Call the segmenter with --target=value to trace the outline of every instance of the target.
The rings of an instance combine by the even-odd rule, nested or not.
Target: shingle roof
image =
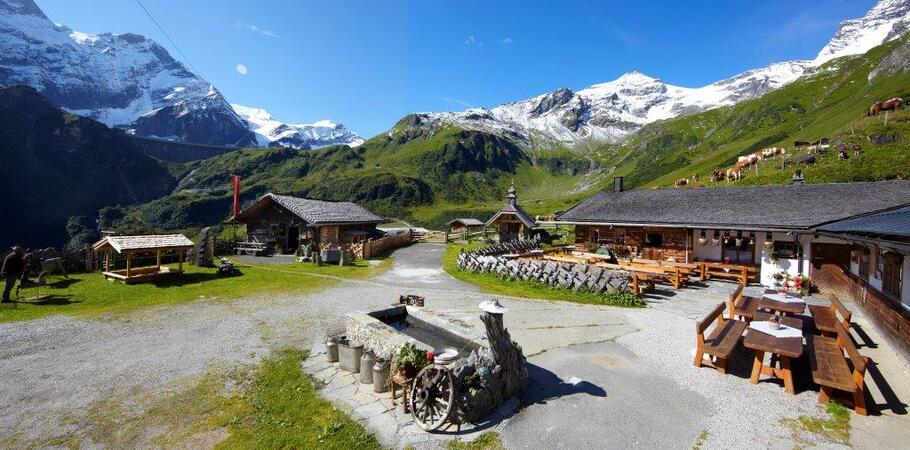
[[[503,215],[514,215],[528,228],[533,228],[537,227],[536,221],[530,217],[530,215],[519,205],[511,203],[507,203],[504,207],[486,222],[486,225],[489,226],[498,218]]]
[[[465,226],[481,226],[485,223],[475,218],[458,218],[448,222],[447,225],[451,226],[452,224],[456,223],[460,223]]]
[[[827,184],[775,185],[740,187],[646,189],[617,192],[602,191],[558,216],[557,221],[577,223],[645,224],[765,228],[809,228],[835,221],[903,206],[910,205],[910,180]]]
[[[893,210],[880,213],[867,215],[835,222],[829,224],[818,228],[818,230],[834,233],[844,233],[881,236],[894,236],[910,238],[910,207],[904,207]]]
[[[110,245],[113,249],[119,253],[129,250],[152,250],[161,249],[184,248],[192,247],[194,245],[192,241],[182,234],[170,234],[166,235],[136,235],[106,236],[92,246],[97,249]]]
[[[382,223],[385,219],[352,202],[336,202],[301,198],[290,196],[267,193],[257,204],[268,198],[279,204],[310,224],[318,225],[323,224],[347,224],[370,223]],[[247,209],[252,209],[255,205]]]

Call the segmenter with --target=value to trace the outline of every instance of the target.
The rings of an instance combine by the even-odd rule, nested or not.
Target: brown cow
[[[682,187],[687,185],[688,183],[688,179],[686,178],[680,178],[675,182],[675,186],[678,187]]]
[[[884,102],[874,102],[870,108],[866,116],[876,116],[879,112],[884,111],[891,111],[901,109],[903,106],[903,102],[902,98],[896,97],[887,100]]]
[[[740,180],[742,177],[742,170],[737,168],[735,169],[727,169],[725,173],[725,177],[727,181],[733,181]]]

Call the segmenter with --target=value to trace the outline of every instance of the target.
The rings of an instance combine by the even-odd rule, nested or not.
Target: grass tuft
[[[448,441],[446,444],[446,450],[501,450],[505,448],[498,433],[493,431],[489,431],[483,433],[473,440],[468,442],[457,440]]]
[[[827,442],[849,445],[851,427],[850,422],[850,411],[844,406],[836,402],[832,401],[825,405],[825,412],[829,417],[818,417],[800,416],[794,419],[781,419],[780,423],[791,431],[791,436],[794,442],[802,444],[813,444],[811,440],[806,438],[807,434]]]

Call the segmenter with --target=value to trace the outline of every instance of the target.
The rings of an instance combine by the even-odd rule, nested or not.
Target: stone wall
[[[460,269],[473,272],[494,274],[504,279],[529,281],[533,280],[554,287],[586,292],[603,293],[614,291],[630,291],[629,280],[629,273],[621,270],[612,270],[589,264],[575,264],[539,259],[510,259],[500,256],[486,256],[468,252],[459,255],[457,264]]]

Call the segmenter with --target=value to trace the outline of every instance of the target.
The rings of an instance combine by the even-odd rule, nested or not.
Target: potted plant
[[[412,343],[405,343],[392,358],[391,363],[391,370],[408,379],[413,378],[417,373],[431,362],[428,358],[428,353],[418,348]]]

